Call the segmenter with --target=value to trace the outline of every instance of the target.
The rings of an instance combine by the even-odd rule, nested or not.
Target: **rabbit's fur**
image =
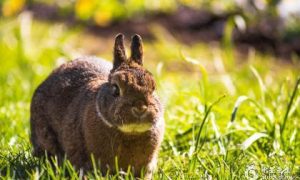
[[[60,161],[66,156],[76,168],[91,169],[91,155],[93,155],[94,159],[101,164],[101,169],[104,173],[108,170],[114,173],[115,169],[116,158],[120,168],[126,171],[129,165],[133,170],[135,175],[139,176],[142,170],[149,176],[155,167],[159,147],[163,137],[164,129],[163,110],[159,100],[155,93],[155,82],[151,73],[143,68],[143,54],[142,41],[140,36],[136,35],[132,37],[131,48],[131,57],[127,58],[125,53],[124,40],[124,36],[120,33],[115,40],[113,65],[101,59],[89,57],[81,58],[64,64],[52,72],[50,76],[38,87],[33,96],[31,106],[31,141],[34,148],[33,152],[35,156],[41,157],[46,153],[50,156],[57,156]]]

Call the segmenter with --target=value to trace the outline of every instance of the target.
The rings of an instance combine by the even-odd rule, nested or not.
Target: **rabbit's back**
[[[112,67],[111,63],[98,58],[90,57],[83,57],[85,58],[80,58],[66,63],[62,65],[52,72],[52,73],[37,89],[36,93],[45,93],[50,96],[54,96],[58,95],[62,93],[67,93],[76,90],[81,87],[85,85],[89,82],[96,79],[103,79],[103,80],[107,79],[109,72]]]
[[[88,101],[88,95],[93,96],[93,90],[90,85],[93,81],[95,85],[100,85],[99,82],[103,82],[107,80],[109,72],[112,67],[111,63],[98,58],[90,57],[84,57],[66,63],[55,69],[45,81],[38,87],[33,96],[31,104],[31,140],[34,146],[34,153],[39,156],[43,156],[44,151],[42,150],[46,149],[53,154],[64,154],[64,147],[61,147],[61,140],[64,129],[66,123],[70,123],[71,119],[66,117],[67,114],[72,114],[72,116],[79,113],[81,107],[78,107],[78,110],[73,112],[69,112],[69,108],[77,101],[79,96],[86,96],[86,98],[81,98],[81,104],[85,104],[84,100]],[[79,119],[74,117],[72,119],[76,121]],[[78,121],[73,124],[80,124]]]
[[[43,104],[43,106],[47,107],[47,112],[53,116],[62,116],[68,106],[79,93],[82,88],[87,88],[88,83],[92,81],[106,80],[110,71],[111,67],[110,63],[101,59],[92,57],[84,57],[65,63],[55,70],[52,73],[37,89],[34,96],[41,96],[46,104]],[[51,117],[57,119],[64,119],[61,117]],[[33,104],[35,98],[33,96]],[[37,103],[41,102],[39,99]]]

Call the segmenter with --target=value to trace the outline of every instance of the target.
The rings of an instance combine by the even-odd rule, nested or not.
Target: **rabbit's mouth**
[[[119,126],[118,127],[119,130],[124,133],[136,134],[143,133],[151,129],[151,128],[153,124],[149,123],[132,123],[128,124],[123,124]]]

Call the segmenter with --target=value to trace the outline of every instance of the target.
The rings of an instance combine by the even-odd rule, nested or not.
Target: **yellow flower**
[[[94,21],[95,21],[97,25],[103,26],[107,26],[110,22],[112,18],[112,13],[109,11],[103,11],[99,10],[95,13],[94,17]]]
[[[20,11],[23,7],[25,2],[25,0],[5,0],[3,4],[2,9],[3,16],[8,17],[14,15]]]
[[[95,1],[93,0],[77,0],[75,6],[75,11],[77,16],[82,19],[86,19],[90,18],[91,14],[92,16],[94,5],[95,7]]]

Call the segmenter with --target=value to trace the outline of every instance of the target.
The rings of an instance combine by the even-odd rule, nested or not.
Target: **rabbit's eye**
[[[113,96],[115,96],[116,97],[120,95],[120,90],[118,86],[119,85],[114,84],[112,87],[112,92]]]

